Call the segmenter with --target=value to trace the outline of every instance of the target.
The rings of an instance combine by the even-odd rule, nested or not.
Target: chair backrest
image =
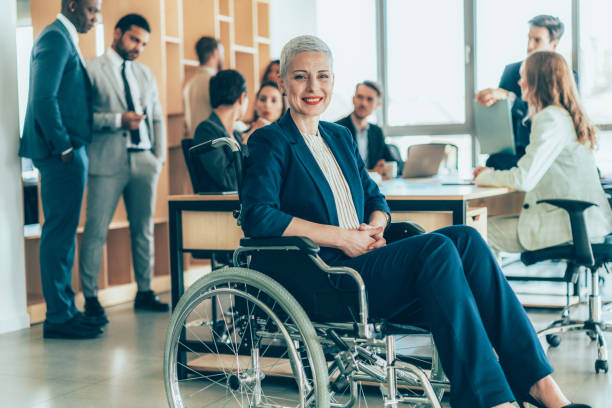
[[[224,149],[232,155],[233,167],[236,174],[236,179],[239,190],[242,180],[242,172],[243,166],[241,165],[242,157],[240,147],[235,140],[225,137],[196,144],[193,139],[183,139],[181,144],[191,179],[193,188],[195,194],[210,193],[222,193],[221,189],[216,187],[216,183],[211,178],[203,163],[206,159],[206,155],[218,149]]]
[[[436,175],[441,172],[448,173],[456,172],[458,168],[458,149],[456,145],[443,143],[431,143],[427,144],[418,144],[409,146],[407,152],[407,156],[402,174],[403,178],[430,177]]]
[[[192,168],[189,151],[191,147],[193,147],[194,143],[194,139],[189,138],[181,139],[181,146],[185,162],[193,189],[194,193],[197,193],[198,191],[196,184],[196,177]]]
[[[389,150],[391,156],[398,164],[397,174],[401,176],[403,169],[403,161],[401,157],[401,153],[399,148],[397,145],[393,144],[387,144],[387,146]]]

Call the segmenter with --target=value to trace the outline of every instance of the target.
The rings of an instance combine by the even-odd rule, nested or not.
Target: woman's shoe
[[[524,408],[528,408],[526,407],[525,407],[524,403],[527,403],[537,408],[546,408],[542,403],[536,400],[531,395],[527,395],[522,401],[518,401],[519,405]],[[572,403],[561,408],[591,408],[589,405]]]

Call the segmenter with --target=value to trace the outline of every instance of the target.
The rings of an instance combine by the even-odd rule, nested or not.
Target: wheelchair
[[[319,247],[309,239],[298,237],[243,238],[233,255],[233,266],[215,270],[195,282],[183,295],[173,311],[164,346],[164,383],[169,407],[347,407],[381,406],[370,389],[379,386],[385,407],[416,406],[441,407],[441,398],[450,388],[428,330],[422,327],[400,324],[384,319],[376,319],[369,316],[366,288],[360,275],[349,267],[329,267],[318,255]],[[391,224],[384,235],[388,242],[424,232],[418,225],[404,222]],[[415,335],[434,347],[430,358],[411,352],[410,343],[406,354],[397,346]],[[192,148],[196,151],[208,151],[223,144],[218,139]],[[336,285],[339,279],[350,281],[349,289]],[[236,154],[235,144],[226,142],[226,147]]]

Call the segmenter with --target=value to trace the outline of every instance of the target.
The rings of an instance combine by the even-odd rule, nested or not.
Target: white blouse
[[[314,135],[302,134],[305,142],[323,173],[332,191],[336,207],[340,227],[349,230],[358,228],[360,224],[358,219],[351,192],[347,182],[330,148],[321,136],[319,132]]]

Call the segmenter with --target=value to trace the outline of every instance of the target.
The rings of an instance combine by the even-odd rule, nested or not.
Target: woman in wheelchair
[[[540,51],[532,54],[527,58],[521,70],[520,86],[530,109],[533,124],[529,144],[524,155],[514,168],[498,172],[482,166],[474,170],[475,181],[480,185],[509,187],[526,192],[523,208],[519,216],[491,218],[488,224],[488,241],[494,251],[520,252],[554,246],[572,241],[572,236],[566,213],[563,209],[546,204],[537,205],[538,201],[544,199],[573,199],[593,202],[599,205],[585,210],[586,220],[591,242],[601,242],[612,230],[612,211],[600,183],[593,153],[596,142],[596,130],[589,122],[580,105],[573,76],[564,58],[559,54],[549,51]]]
[[[354,141],[346,128],[319,120],[331,100],[334,80],[332,54],[325,42],[313,36],[299,36],[284,45],[281,56],[281,86],[288,99],[290,109],[278,122],[257,130],[249,140],[250,155],[247,159],[242,192],[242,227],[247,237],[305,236],[321,246],[320,256],[328,265],[352,267],[363,277],[368,293],[370,315],[403,323],[425,322],[432,333],[445,371],[451,381],[451,406],[456,407],[510,407],[513,400],[532,401],[549,408],[586,406],[570,403],[550,375],[552,371],[530,321],[502,274],[492,253],[477,231],[465,226],[453,226],[386,244],[384,232],[390,220],[390,211],[384,197],[368,175]],[[341,280],[336,283],[341,287],[347,283]]]

